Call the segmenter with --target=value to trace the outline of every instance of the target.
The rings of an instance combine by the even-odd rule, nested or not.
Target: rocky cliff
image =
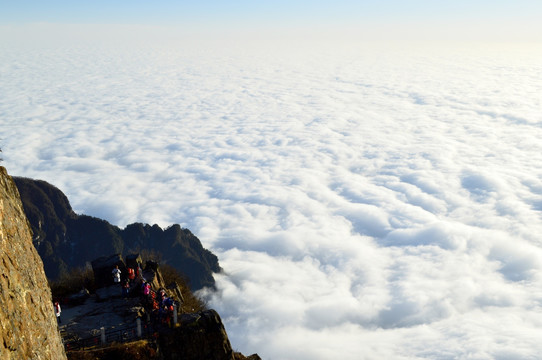
[[[219,315],[215,310],[207,310],[199,313],[183,315],[181,318],[181,326],[160,335],[158,339],[164,360],[173,360],[177,359],[194,360],[204,359],[215,360],[235,360],[235,355]]]
[[[0,166],[0,347],[0,359],[12,360],[27,359],[37,360],[46,359],[66,359],[63,346],[57,328],[57,322],[54,314],[50,291],[41,260],[32,243],[32,236],[29,224],[24,212],[17,187],[5,169]]]
[[[159,226],[139,223],[131,224],[122,229],[102,219],[77,214],[73,211],[67,198],[58,188],[44,181],[18,177],[13,177],[23,201],[24,209],[32,227],[34,244],[44,263],[46,275],[51,279],[55,280],[67,274],[72,268],[81,267],[96,258],[116,253],[125,254],[147,251],[157,253],[161,258],[160,260],[174,267],[188,278],[192,290],[215,286],[213,274],[221,271],[217,257],[203,246],[198,238],[188,230],[176,224],[162,230]]]

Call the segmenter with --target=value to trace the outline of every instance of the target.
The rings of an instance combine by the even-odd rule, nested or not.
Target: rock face
[[[27,359],[37,360],[46,359],[66,359],[65,353],[57,327],[57,321],[54,313],[50,290],[43,268],[43,264],[37,252],[32,243],[32,236],[29,224],[24,212],[17,188],[15,184],[4,168],[0,166],[0,347],[0,359],[12,360]]]
[[[207,310],[196,314],[189,314],[181,316],[181,326],[172,330],[171,332],[161,334],[158,339],[164,360],[173,360],[177,359],[194,360],[204,359],[215,360],[234,360],[234,353],[219,315],[215,310]]]

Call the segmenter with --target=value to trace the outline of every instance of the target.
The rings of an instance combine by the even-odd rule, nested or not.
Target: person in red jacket
[[[128,278],[131,285],[134,281],[136,276],[135,273],[134,269],[130,267],[129,269],[128,267]]]
[[[57,322],[60,324],[61,323],[61,319],[60,315],[61,313],[61,309],[60,305],[58,301],[55,301],[54,304],[55,313],[57,318]]]

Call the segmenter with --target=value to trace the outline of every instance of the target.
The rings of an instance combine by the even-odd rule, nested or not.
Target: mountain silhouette
[[[213,273],[221,272],[217,257],[211,252],[203,247],[199,239],[187,229],[176,224],[164,229],[156,225],[133,223],[122,229],[102,219],[74,212],[66,196],[56,187],[44,181],[20,177],[13,177],[20,194],[26,214],[33,232],[33,243],[42,259],[47,277],[54,281],[69,273],[71,269],[87,266],[89,262],[99,257],[117,253],[124,255],[132,253],[145,252],[159,258],[162,263],[169,264],[186,276],[192,290],[197,290],[206,287],[214,287]]]

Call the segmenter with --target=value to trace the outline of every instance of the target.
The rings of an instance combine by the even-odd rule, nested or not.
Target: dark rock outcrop
[[[125,277],[127,273],[126,266],[120,254],[116,254],[108,256],[104,256],[94,260],[91,263],[94,274],[95,286],[99,288],[114,284],[112,274],[112,270],[116,265]]]
[[[158,226],[139,223],[129,224],[124,230],[104,220],[86,215],[78,215],[72,209],[67,198],[59,189],[44,181],[18,177],[14,177],[23,202],[24,208],[34,233],[33,242],[43,260],[46,273],[49,278],[54,280],[67,273],[72,268],[85,266],[87,262],[102,256],[117,253],[123,254],[136,253],[145,250],[158,253],[162,261],[172,266],[182,273],[186,275],[193,290],[214,286],[213,274],[221,271],[217,257],[203,246],[198,238],[187,229],[182,228],[176,224],[164,229]]]
[[[32,236],[29,224],[24,212],[17,188],[13,181],[4,168],[0,166],[0,347],[0,358],[8,360],[31,359],[66,359],[60,336],[57,329],[57,321],[55,317],[50,291],[41,260],[32,244]]]
[[[201,359],[218,360],[235,360],[234,353],[222,322],[218,313],[214,310],[207,310],[199,313],[183,315],[181,318],[181,326],[173,329],[169,332],[165,333],[161,333],[158,339],[163,358],[165,360],[183,359],[188,360],[197,360]]]

